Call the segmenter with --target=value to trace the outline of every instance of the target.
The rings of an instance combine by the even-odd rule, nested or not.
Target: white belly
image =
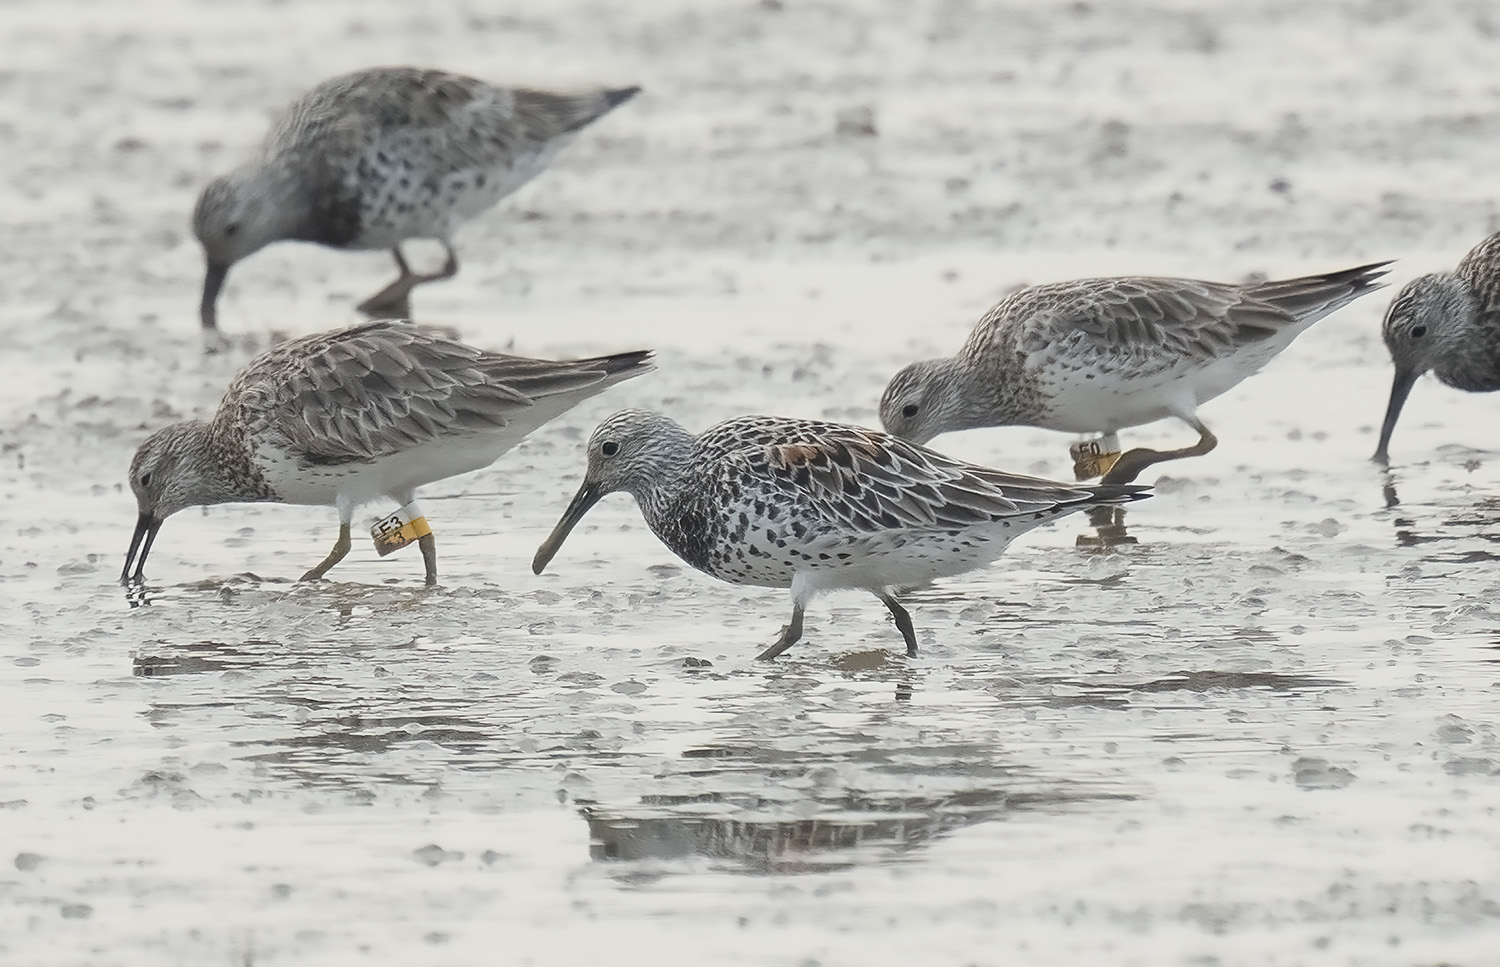
[[[401,504],[412,498],[417,487],[486,467],[520,440],[499,433],[445,438],[371,461],[328,465],[303,465],[280,449],[263,442],[256,450],[256,459],[271,486],[284,503],[354,507],[385,497]]]
[[[1074,433],[1107,433],[1172,417],[1191,419],[1199,406],[1227,391],[1260,369],[1291,342],[1297,332],[1288,332],[1208,361],[1185,359],[1161,368],[1116,366],[1110,368],[1066,367],[1047,362],[1035,369],[1048,399],[1045,416],[1037,423],[1045,428]]]
[[[838,589],[877,589],[921,586],[935,579],[958,575],[992,563],[1002,555],[1014,538],[1066,512],[1050,511],[1032,516],[965,528],[955,537],[944,531],[889,531],[839,542],[837,549],[852,554],[849,559],[831,567],[819,567],[812,561],[803,568],[808,585],[813,590]]]

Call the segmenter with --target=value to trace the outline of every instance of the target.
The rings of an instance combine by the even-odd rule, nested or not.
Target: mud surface
[[[1368,463],[1389,384],[1378,293],[1317,324],[1268,369],[1202,411],[1222,445],[1208,457],[1163,468],[1156,498],[1128,511],[1133,546],[1078,548],[1082,517],[1028,535],[995,567],[912,596],[922,658],[908,662],[879,602],[853,593],[815,602],[804,641],[773,666],[751,660],[787,617],[785,594],[723,586],[684,568],[652,538],[626,496],[599,505],[542,578],[528,561],[578,483],[587,431],[614,408],[661,407],[695,428],[748,411],[872,422],[883,382],[908,360],[953,351],[984,308],[1019,284],[1135,271],[1226,279],[1299,274],[1401,256],[1392,281],[1450,265],[1500,223],[1494,189],[1500,110],[1492,56],[1500,21],[1489,3],[725,3],[301,4],[15,2],[0,7],[0,160],[9,190],[0,212],[0,321],[9,373],[0,386],[0,676],[1,961],[28,965],[295,964],[1480,964],[1494,961],[1500,904],[1496,441],[1491,400],[1421,382],[1396,434],[1389,474]],[[236,268],[220,313],[231,347],[205,356],[195,320],[201,260],[186,223],[198,186],[251,150],[271,110],[324,76],[373,63],[421,63],[531,84],[641,83],[646,93],[582,135],[543,176],[459,235],[460,277],[417,292],[416,312],[477,344],[545,357],[655,347],[661,370],[586,403],[487,470],[428,489],[444,582],[427,592],[415,551],[379,559],[365,541],[320,585],[293,585],[336,536],[331,509],[241,505],[180,513],[161,530],[143,599],[115,584],[136,511],[123,476],[134,446],[166,421],[210,413],[235,370],[272,340],[353,321],[351,306],[389,281],[388,259],[283,244]],[[1067,475],[1067,436],[1014,428],[941,437],[943,450],[1020,472]],[[1126,446],[1186,444],[1189,431],[1166,423],[1123,433]]]

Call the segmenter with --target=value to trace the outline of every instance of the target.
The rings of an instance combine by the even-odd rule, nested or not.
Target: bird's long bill
[[[217,329],[216,305],[219,294],[227,277],[230,266],[211,263],[207,263],[200,310],[201,326],[207,330]]]
[[[163,521],[144,511],[139,518],[127,554],[121,576],[121,584],[142,580],[144,566],[150,549]],[[136,563],[134,574],[130,574],[132,562]]]
[[[585,480],[552,531],[539,548],[534,558],[532,566],[534,574],[540,574],[555,555],[571,531],[585,515],[602,497],[603,493],[596,483]]]
[[[1388,445],[1403,406],[1420,373],[1415,370],[1396,369],[1387,410],[1382,426],[1377,449],[1372,459],[1382,464],[1389,464]]]

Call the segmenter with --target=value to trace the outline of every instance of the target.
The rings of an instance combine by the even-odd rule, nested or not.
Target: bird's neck
[[[660,475],[640,485],[630,488],[630,492],[639,504],[648,523],[655,529],[659,523],[669,522],[694,495],[693,491],[684,468],[679,465],[662,469]]]
[[[979,354],[961,353],[943,361],[944,410],[946,431],[952,431],[1031,422],[1037,414],[1027,407],[1028,400],[1035,400],[1035,394],[1027,392],[1029,380],[1004,377],[985,363],[992,355],[988,352]]]
[[[195,503],[205,505],[234,502],[274,501],[279,499],[266,482],[264,475],[255,465],[246,449],[243,434],[237,434],[222,422],[189,421],[187,432],[193,434],[193,445],[187,451],[183,461],[189,465],[197,480]]]
[[[307,196],[304,181],[299,177],[295,166],[252,161],[233,171],[228,177],[236,181],[239,195],[255,200],[246,209],[246,222],[240,230],[257,243],[257,249],[279,239],[305,238],[308,230],[306,224],[313,206]]]
[[[1500,389],[1500,351],[1491,350],[1500,334],[1500,311],[1486,312],[1478,293],[1468,281],[1459,275],[1451,275],[1444,278],[1442,313],[1449,324],[1435,328],[1434,373],[1444,383],[1459,389],[1474,392],[1485,392]]]
[[[659,486],[634,494],[649,528],[673,553],[692,567],[711,574],[710,553],[718,528],[722,525],[724,512],[700,490],[686,485],[672,487]]]
[[[624,488],[635,498],[649,527],[662,541],[679,554],[683,553],[683,539],[690,540],[708,524],[700,508],[704,505],[704,498],[718,484],[713,474],[704,474],[694,469],[701,463],[695,459],[694,438],[684,431],[680,437],[666,432],[654,441],[654,458],[650,474]]]

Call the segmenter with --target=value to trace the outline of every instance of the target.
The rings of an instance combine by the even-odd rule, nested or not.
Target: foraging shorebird
[[[390,250],[400,272],[398,279],[359,306],[364,314],[384,318],[410,318],[409,293],[417,284],[452,277],[459,269],[451,238],[459,225],[483,212],[538,174],[575,133],[639,92],[636,87],[570,93],[501,87],[461,75],[409,67],[380,67],[327,79],[290,106],[274,125],[254,158],[206,185],[198,200],[192,224],[205,253],[206,269],[200,312],[204,329],[215,330],[217,297],[233,264],[278,240],[301,240],[347,250]],[[407,239],[436,239],[446,250],[446,263],[436,274],[413,273],[399,247]]]
[[[437,580],[435,539],[413,503],[419,486],[488,466],[541,425],[616,383],[652,370],[647,351],[572,361],[538,360],[486,352],[401,323],[380,321],[281,343],[250,362],[232,382],[211,421],[187,420],[159,429],[138,448],[128,474],[140,511],[120,580],[141,581],[151,545],[165,518],[189,506],[258,501],[335,506],[339,512],[340,536],[326,559],[303,575],[303,580],[319,579],[349,552],[352,514],[358,506],[380,498],[392,499],[405,513],[392,527],[398,547],[415,540],[422,549],[428,586]]]
[[[1120,503],[1147,496],[1145,487],[1057,483],[967,464],[880,432],[835,423],[759,416],[736,417],[696,436],[665,415],[625,409],[597,427],[587,446],[587,470],[581,487],[534,558],[533,570],[540,574],[587,511],[605,495],[621,490],[634,496],[649,527],[683,562],[729,583],[791,589],[793,612],[779,639],[758,657],[777,658],[801,637],[806,603],[821,590],[843,588],[868,589],[886,605],[906,641],[908,657],[918,653],[911,617],[896,598],[903,590],[980,567],[997,559],[1015,537],[1056,517],[1102,504]]]
[[[1246,285],[1145,277],[1080,280],[1029,287],[1003,299],[982,318],[957,356],[909,364],[889,382],[879,406],[882,423],[889,432],[922,444],[943,432],[986,426],[1025,425],[1076,433],[1102,434],[1102,439],[1073,446],[1079,480],[1102,474],[1104,483],[1128,483],[1151,464],[1209,453],[1218,441],[1197,415],[1197,408],[1259,370],[1311,324],[1375,288],[1390,262],[1381,262],[1322,275]],[[1197,444],[1165,452],[1138,447],[1118,457],[1117,431],[1168,417],[1180,418],[1200,434]]]
[[[1389,464],[1389,443],[1400,413],[1417,379],[1430,369],[1443,384],[1467,392],[1492,392],[1500,389],[1500,232],[1484,240],[1464,257],[1453,272],[1429,273],[1406,284],[1393,300],[1383,320],[1382,335],[1394,365],[1393,383],[1374,459],[1381,464]]]

